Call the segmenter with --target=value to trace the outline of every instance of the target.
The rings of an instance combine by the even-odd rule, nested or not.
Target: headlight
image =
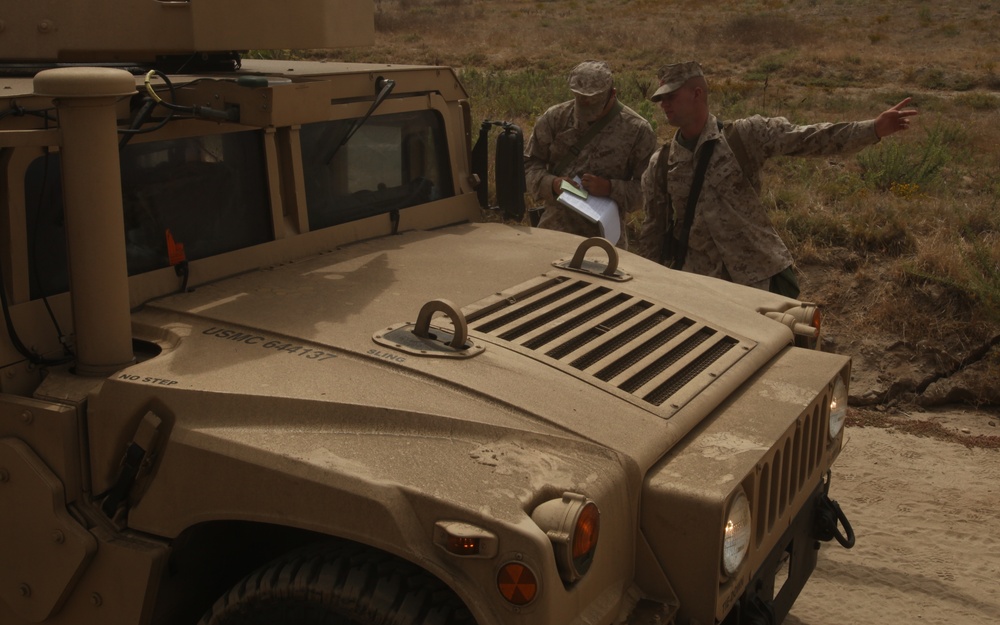
[[[751,533],[751,518],[749,502],[745,494],[741,490],[733,499],[730,504],[724,529],[724,534],[722,563],[724,572],[730,576],[735,574],[744,560],[748,550]]]
[[[843,428],[846,419],[848,402],[848,390],[839,374],[835,381],[833,395],[830,402],[829,435],[831,439],[835,439],[840,433]]]
[[[592,564],[598,540],[600,523],[600,515],[597,505],[582,495],[566,492],[561,499],[556,499],[545,502],[536,507],[531,516],[535,523],[546,533],[553,545],[560,574],[566,582],[574,582],[585,574]]]

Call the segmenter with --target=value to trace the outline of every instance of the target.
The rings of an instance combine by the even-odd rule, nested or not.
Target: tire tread
[[[198,625],[282,625],[287,622],[305,625],[476,625],[471,615],[456,595],[440,581],[411,563],[362,546],[337,544],[310,547],[287,554],[249,574],[218,599]]]

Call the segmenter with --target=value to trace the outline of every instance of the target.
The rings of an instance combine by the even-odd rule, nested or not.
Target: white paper
[[[574,194],[567,192],[561,192],[557,198],[558,202],[572,209],[590,221],[599,225],[601,235],[613,244],[617,244],[621,236],[620,218],[617,203],[608,197],[598,197],[590,194],[587,199],[583,199]],[[574,180],[579,185],[581,180],[577,176]]]

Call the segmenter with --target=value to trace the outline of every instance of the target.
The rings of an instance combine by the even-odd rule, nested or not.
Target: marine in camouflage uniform
[[[528,191],[544,202],[544,210],[537,226],[587,236],[601,236],[599,227],[556,201],[559,181],[580,176],[584,190],[597,196],[609,197],[618,204],[622,236],[615,244],[627,249],[625,215],[642,207],[641,177],[657,144],[654,132],[646,120],[627,106],[618,105],[611,72],[606,63],[598,61],[584,61],[570,73],[568,82],[575,99],[551,107],[538,118],[525,149],[525,172]],[[606,116],[611,116],[606,123],[559,172],[553,170],[566,158],[592,125],[600,122]]]
[[[884,136],[908,126],[907,118],[917,111],[901,109],[909,99],[870,121],[798,126],[785,119],[756,116],[721,125],[707,109],[707,88],[701,68],[695,61],[668,66],[660,73],[660,86],[650,99],[661,104],[671,123],[680,127],[672,140],[654,154],[641,180],[645,201],[645,215],[638,242],[639,252],[652,260],[669,263],[663,256],[668,228],[672,219],[674,237],[680,236],[697,161],[708,142],[718,141],[709,160],[695,212],[683,265],[679,269],[798,297],[798,284],[791,267],[794,260],[774,228],[759,196],[763,163],[772,156],[808,156],[852,153],[877,142]],[[692,98],[684,102],[672,102],[679,96]],[[697,87],[703,93],[693,95]]]

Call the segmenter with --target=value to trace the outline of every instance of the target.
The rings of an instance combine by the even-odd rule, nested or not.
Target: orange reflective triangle
[[[529,569],[522,565],[511,563],[503,568],[498,575],[498,587],[507,600],[518,605],[523,605],[531,601],[537,591],[537,583]]]

